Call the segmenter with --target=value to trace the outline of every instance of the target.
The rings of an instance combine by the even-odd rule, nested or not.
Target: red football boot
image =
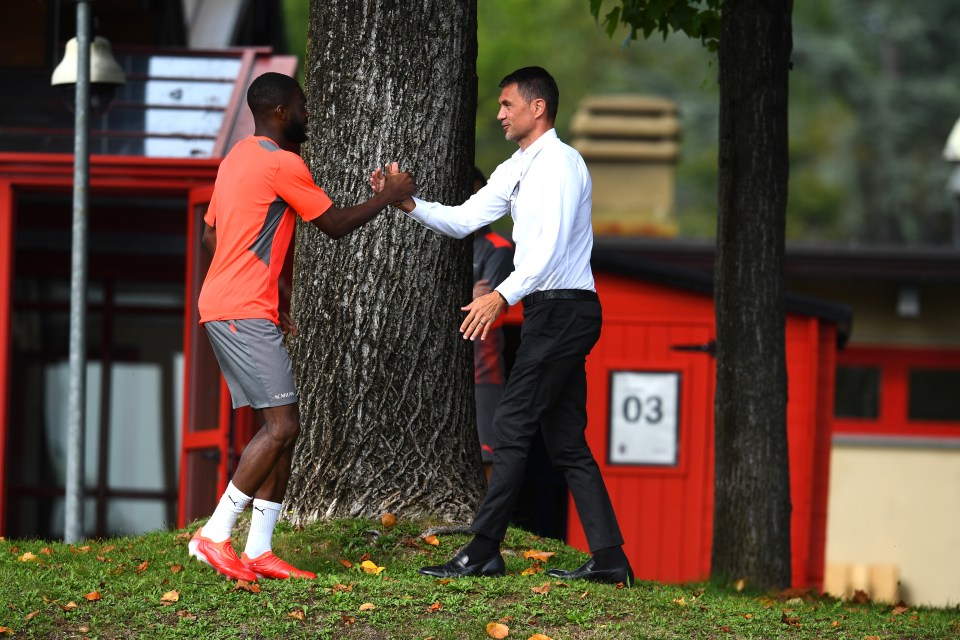
[[[221,542],[216,543],[201,535],[202,529],[198,529],[188,544],[189,554],[202,562],[211,566],[219,573],[233,580],[243,580],[251,582],[257,581],[257,575],[243,564],[234,551],[229,538]]]
[[[267,551],[253,559],[249,558],[245,552],[241,554],[241,561],[249,570],[254,572],[259,577],[264,578],[285,579],[294,578],[315,579],[316,575],[311,572],[298,569],[277,557],[271,551]]]

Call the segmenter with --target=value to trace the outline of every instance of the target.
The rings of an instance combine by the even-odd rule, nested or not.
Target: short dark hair
[[[528,103],[535,99],[542,99],[546,102],[547,114],[552,122],[556,119],[559,102],[559,91],[556,81],[544,68],[536,66],[532,66],[519,69],[509,74],[500,82],[499,87],[503,88],[511,84],[517,84],[521,97]]]
[[[255,116],[269,111],[280,105],[288,105],[295,91],[300,89],[299,83],[292,77],[274,72],[267,72],[257,77],[251,84],[247,92],[247,104]]]
[[[481,186],[485,186],[487,184],[487,180],[482,170],[479,167],[475,166],[473,168],[473,181],[479,181],[481,184]]]

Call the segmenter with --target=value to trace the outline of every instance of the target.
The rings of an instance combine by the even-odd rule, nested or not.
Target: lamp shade
[[[126,81],[125,74],[113,56],[110,43],[106,38],[96,36],[91,43],[90,60],[90,83],[95,84],[124,85]],[[71,38],[66,45],[64,58],[54,70],[51,80],[51,85],[63,85],[76,84],[77,80],[78,56],[77,38]]]

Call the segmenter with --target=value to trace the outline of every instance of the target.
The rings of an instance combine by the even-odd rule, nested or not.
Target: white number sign
[[[651,372],[615,371],[611,373],[610,398],[609,464],[622,464],[675,466],[677,462],[678,440],[680,372]]]

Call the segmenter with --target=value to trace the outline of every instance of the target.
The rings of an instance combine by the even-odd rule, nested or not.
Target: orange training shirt
[[[306,222],[320,216],[332,206],[331,200],[314,182],[308,169],[300,157],[282,149],[268,137],[251,136],[236,144],[221,163],[205,222],[216,229],[216,251],[201,290],[198,303],[201,323],[215,320],[268,319],[279,325],[279,301],[278,280],[294,230],[294,211]]]

